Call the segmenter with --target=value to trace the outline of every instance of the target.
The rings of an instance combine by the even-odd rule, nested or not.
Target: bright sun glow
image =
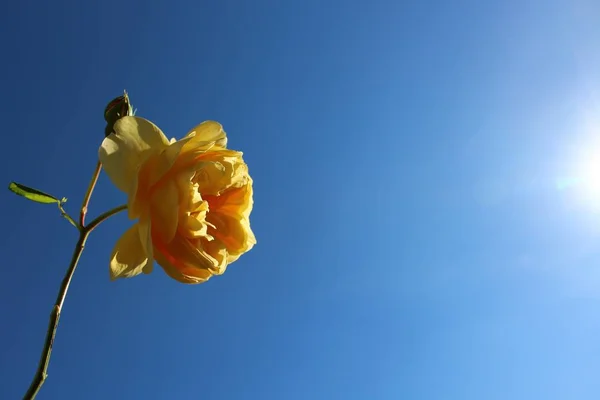
[[[577,192],[581,196],[583,201],[595,211],[600,212],[600,146],[593,146],[583,151],[580,158],[573,182]]]
[[[593,102],[582,106],[582,110],[579,116],[575,118],[570,137],[572,141],[569,145],[567,166],[568,174],[558,181],[558,187],[562,190],[566,189],[575,196],[574,200],[587,212],[600,213],[600,122],[599,105]]]

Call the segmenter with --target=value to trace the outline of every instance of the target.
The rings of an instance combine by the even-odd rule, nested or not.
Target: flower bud
[[[117,120],[119,120],[121,117],[133,115],[133,109],[126,91],[124,94],[110,101],[106,107],[104,113],[104,117],[107,123],[105,130],[105,136],[109,136],[113,131],[113,127]]]

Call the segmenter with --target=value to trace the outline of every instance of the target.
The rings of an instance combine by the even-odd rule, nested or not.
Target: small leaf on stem
[[[9,189],[16,194],[24,197],[32,201],[47,204],[60,203],[62,201],[48,194],[33,188],[20,184],[13,182],[9,183]]]

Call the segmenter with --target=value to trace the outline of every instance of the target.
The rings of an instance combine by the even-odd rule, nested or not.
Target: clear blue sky
[[[131,222],[122,214],[101,226],[91,237],[65,304],[47,380],[38,399],[363,400],[600,399],[600,197],[592,182],[599,174],[581,164],[600,157],[600,5],[592,0],[424,1],[160,1],[88,2],[74,1],[9,1],[0,15],[2,140],[0,182],[18,181],[70,199],[67,209],[76,214],[95,163],[104,128],[102,113],[106,103],[127,88],[139,115],[153,120],[171,137],[180,137],[201,120],[214,119],[225,125],[231,148],[243,151],[255,183],[255,207],[251,220],[259,244],[223,275],[196,287],[173,282],[158,267],[152,275],[110,283],[107,262],[115,241]],[[2,276],[0,280],[0,399],[21,399],[36,368],[51,308],[77,236],[52,206],[32,204],[6,191],[0,197]],[[103,174],[91,203],[91,216],[125,202]]]

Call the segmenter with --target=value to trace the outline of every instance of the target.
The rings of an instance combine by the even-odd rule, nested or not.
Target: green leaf
[[[9,183],[9,189],[16,194],[24,197],[30,200],[35,202],[48,204],[57,203],[61,204],[60,200],[48,194],[33,188],[28,187],[24,185],[13,182]]]

